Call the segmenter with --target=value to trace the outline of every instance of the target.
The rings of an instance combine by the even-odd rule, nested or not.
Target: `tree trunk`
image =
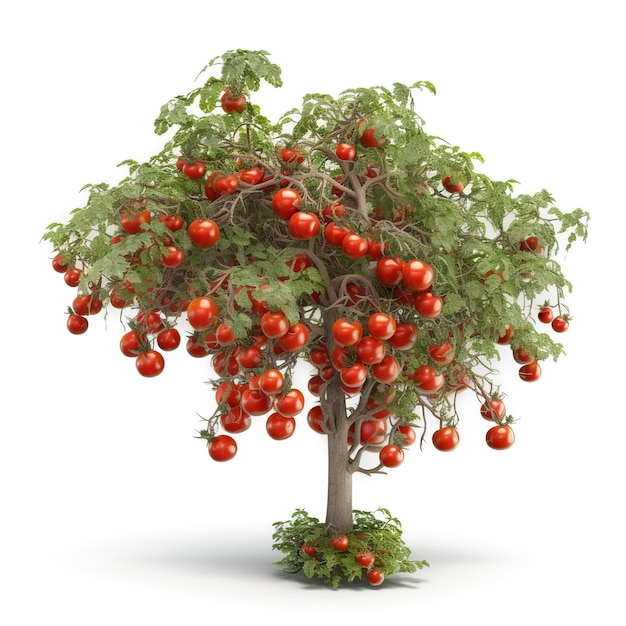
[[[333,534],[341,534],[351,531],[353,527],[352,492],[352,473],[349,466],[348,443],[349,426],[346,414],[345,396],[338,384],[333,381],[329,387],[326,397],[322,402],[322,409],[325,415],[329,416],[329,423],[333,426],[333,430],[327,435],[328,445],[328,484],[326,525],[329,532]]]

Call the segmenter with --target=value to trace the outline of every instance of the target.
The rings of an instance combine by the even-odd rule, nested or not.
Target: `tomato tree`
[[[216,407],[199,432],[212,459],[224,463],[237,455],[237,438],[257,415],[265,419],[268,436],[285,441],[301,423],[328,439],[328,495],[326,517],[323,523],[299,509],[289,521],[276,523],[274,547],[284,552],[283,566],[333,583],[361,577],[376,585],[397,571],[413,571],[426,563],[410,560],[396,520],[384,508],[371,514],[352,508],[352,478],[355,473],[378,474],[401,465],[408,447],[429,438],[436,449],[449,452],[459,445],[456,395],[468,389],[480,400],[477,414],[489,421],[485,444],[496,450],[512,446],[514,417],[508,414],[492,363],[510,352],[524,381],[538,380],[542,362],[563,352],[553,333],[567,331],[571,318],[563,297],[571,288],[555,257],[587,234],[587,212],[561,212],[547,191],[515,195],[514,182],[493,180],[477,170],[480,154],[468,153],[426,133],[413,105],[416,90],[436,91],[429,82],[343,90],[337,97],[316,93],[272,123],[252,97],[263,81],[278,89],[282,84],[280,70],[263,51],[235,50],[210,60],[203,73],[222,68],[197,88],[164,104],[155,122],[155,133],[164,137],[163,149],[145,162],[125,161],[129,174],[116,185],[88,184],[88,200],[64,223],[51,223],[43,236],[53,247],[52,266],[74,291],[66,325],[72,334],[86,333],[91,317],[115,308],[129,329],[120,340],[121,354],[135,359],[138,374],[154,378],[168,366],[163,353],[184,346],[190,356],[210,360]],[[311,407],[293,381],[295,369],[303,364],[309,367]],[[190,328],[184,341],[175,327],[182,321]]]

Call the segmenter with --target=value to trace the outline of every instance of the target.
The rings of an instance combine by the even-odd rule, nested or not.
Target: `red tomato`
[[[304,158],[300,149],[292,147],[286,147],[279,150],[279,156],[282,161],[286,163],[295,163],[299,164],[303,162]]]
[[[266,419],[266,429],[271,438],[278,440],[283,440],[291,437],[295,429],[296,423],[294,418],[281,415],[278,413],[273,413]]]
[[[309,355],[309,359],[312,364],[319,368],[330,363],[330,360],[328,350],[325,345],[317,345],[310,350]]]
[[[454,359],[455,353],[454,349],[449,342],[445,342],[439,345],[429,346],[428,350],[431,358],[436,362],[440,364],[446,365],[451,363]]]
[[[265,336],[275,339],[281,337],[287,333],[290,327],[290,323],[286,315],[281,311],[276,311],[274,312],[267,312],[262,315],[260,325],[261,329]]]
[[[187,308],[187,317],[190,324],[195,330],[204,330],[209,328],[213,323],[218,313],[218,309],[213,299],[208,296],[194,298],[189,304]]]
[[[239,179],[236,174],[232,174],[223,177],[217,176],[213,181],[213,188],[220,196],[225,195],[230,195],[236,192],[239,186]]]
[[[332,334],[336,344],[340,346],[345,347],[356,345],[359,342],[363,335],[363,329],[361,324],[357,321],[349,322],[344,316],[335,321],[332,327]]]
[[[199,338],[195,336],[190,336],[187,341],[186,346],[186,350],[189,355],[195,358],[200,358],[208,356],[209,352],[203,341]],[[221,355],[216,355],[216,358],[213,364],[215,371],[219,373],[224,356],[223,354]],[[223,370],[225,373],[225,365]]]
[[[334,218],[339,218],[343,216],[346,212],[346,208],[344,204],[339,201],[335,201],[329,206],[325,207],[322,211],[322,216],[323,220],[327,223],[333,222]]]
[[[551,307],[545,306],[540,308],[538,315],[538,319],[543,323],[547,324],[552,322],[554,315]]]
[[[161,260],[166,267],[173,268],[180,266],[183,262],[185,257],[184,251],[174,246],[168,246],[166,254],[162,255]]]
[[[404,272],[403,268],[405,264],[403,260],[397,257],[382,257],[377,261],[376,270],[376,276],[383,285],[390,286],[398,285],[403,279]]]
[[[52,266],[55,271],[59,273],[64,273],[68,270],[68,265],[64,258],[61,254],[57,254],[52,260]]]
[[[486,420],[493,421],[500,421],[506,414],[506,407],[504,403],[501,399],[491,399],[491,400],[483,402],[480,409],[481,416]]]
[[[366,578],[369,584],[373,586],[379,586],[384,582],[385,578],[384,574],[378,567],[374,567],[367,572]]]
[[[443,427],[434,432],[432,438],[433,444],[437,450],[444,451],[450,451],[457,447],[460,440],[458,430],[453,427]]]
[[[358,361],[350,366],[342,367],[340,370],[340,378],[343,384],[349,387],[361,387],[364,383],[367,377],[367,370],[364,364]]]
[[[514,432],[510,425],[501,425],[495,426],[489,429],[486,434],[486,441],[488,446],[493,449],[500,450],[510,448],[513,444],[515,440]]]
[[[140,351],[140,346],[142,339],[141,335],[135,330],[130,330],[123,335],[120,340],[120,349],[125,356],[136,357]]]
[[[360,141],[363,146],[369,148],[379,148],[383,144],[385,140],[385,136],[381,135],[377,140],[376,136],[376,132],[374,128],[368,128],[364,130],[361,136]]]
[[[279,369],[271,368],[260,374],[259,387],[266,395],[273,395],[282,391],[284,384],[284,375]]]
[[[311,429],[320,434],[326,434],[326,431],[324,429],[324,425],[325,419],[321,408],[319,405],[315,405],[308,411],[307,418],[307,422]]]
[[[402,445],[409,446],[416,442],[417,436],[415,430],[412,426],[404,424],[397,427],[397,431],[401,434],[402,438]]]
[[[289,220],[293,214],[298,211],[302,203],[302,199],[298,191],[292,188],[282,188],[275,192],[272,198],[272,207],[276,214],[285,220]]]
[[[301,552],[310,557],[314,556],[316,554],[316,550],[314,546],[309,544],[303,544],[301,547]]]
[[[75,313],[82,316],[97,314],[103,309],[103,301],[95,294],[78,295],[73,301],[73,308]]]
[[[343,240],[347,235],[351,234],[350,230],[344,227],[338,225],[333,222],[330,222],[325,226],[324,231],[324,237],[327,242],[331,245],[335,247],[341,247]]]
[[[512,354],[515,362],[521,365],[530,363],[534,360],[534,356],[529,352],[520,346],[519,348],[513,350]]]
[[[342,552],[348,549],[349,545],[349,538],[344,534],[339,536],[335,536],[331,537],[330,543],[337,551]]]
[[[402,282],[410,289],[417,292],[429,290],[432,285],[434,278],[434,270],[430,265],[419,259],[414,259],[405,263],[402,268]]]
[[[386,348],[385,344],[382,340],[372,336],[365,336],[356,344],[356,350],[357,356],[361,362],[367,365],[371,365],[376,363],[380,363],[384,357],[386,352]]]
[[[393,316],[379,311],[370,315],[367,326],[370,335],[381,340],[388,340],[393,336],[397,329],[397,322]]]
[[[258,416],[267,414],[272,409],[272,398],[259,389],[248,388],[243,390],[241,394],[240,405],[241,409],[252,416]]]
[[[436,296],[427,290],[418,294],[416,297],[414,302],[415,308],[420,315],[427,318],[433,318],[439,316],[443,308],[443,298]]]
[[[395,348],[403,351],[410,350],[416,342],[418,334],[418,327],[412,322],[402,322],[397,324],[395,333],[388,339],[388,343]]]
[[[569,321],[565,318],[561,316],[557,316],[552,320],[551,325],[552,328],[555,332],[560,333],[565,332],[569,327]]]
[[[367,550],[360,550],[355,557],[358,564],[362,567],[368,570],[374,565],[376,559],[375,555],[371,552]]]
[[[78,335],[85,333],[88,329],[89,323],[88,319],[84,316],[73,313],[69,315],[66,324],[68,329],[71,334]]]
[[[292,325],[286,333],[278,339],[278,346],[287,352],[292,353],[297,352],[306,346],[308,342],[310,333],[308,328],[304,323],[298,322],[296,324]]]
[[[510,343],[510,341],[514,331],[514,329],[512,325],[507,325],[507,326],[503,334],[496,339],[497,343],[502,345]]]
[[[161,353],[155,350],[149,350],[139,353],[136,357],[136,369],[143,377],[154,377],[160,374],[164,368],[164,359]]]
[[[343,161],[351,161],[355,159],[356,153],[356,149],[353,145],[345,143],[340,143],[337,147],[335,152],[338,158]]]
[[[373,261],[377,261],[382,257],[383,253],[383,243],[369,239],[368,240],[368,249],[365,256],[368,260]]]
[[[207,218],[208,219],[194,219],[189,225],[188,230],[188,234],[191,240],[196,246],[204,248],[213,246],[218,240],[220,233],[218,225],[212,220]]]
[[[385,384],[391,384],[397,379],[401,371],[400,365],[396,358],[391,355],[386,355],[381,361],[380,363],[373,364],[371,367],[371,375],[377,382]]]
[[[300,413],[301,413],[304,408],[304,394],[298,389],[292,388],[286,393],[275,396],[274,401],[274,410],[285,417],[294,417]]]
[[[320,375],[315,375],[310,378],[307,385],[308,391],[314,396],[319,397],[321,385],[322,385],[324,381]]]
[[[234,112],[241,113],[244,111],[247,100],[245,95],[241,93],[235,96],[231,95],[230,91],[226,88],[224,88],[224,92],[221,98],[221,106],[224,111],[229,114]]]
[[[303,393],[299,390],[293,387],[291,390],[284,394],[276,396],[273,403],[275,411],[286,417],[293,417],[299,414],[304,409],[305,401]]]
[[[257,345],[253,345],[238,352],[235,357],[238,364],[243,370],[249,370],[257,368],[263,362],[263,354],[261,348]]]
[[[113,290],[110,293],[110,304],[115,308],[122,309],[129,305],[133,300],[123,300],[119,295],[117,291]]]
[[[203,161],[198,158],[192,163],[185,161],[180,168],[182,173],[191,179],[196,180],[201,178],[205,175],[206,171],[206,167]]]
[[[209,454],[213,460],[220,462],[231,460],[237,454],[237,445],[235,440],[229,435],[218,435],[208,443],[208,450]]]
[[[541,377],[542,371],[539,361],[535,360],[530,363],[523,365],[519,369],[519,375],[521,379],[528,382],[532,382],[537,380]]]
[[[158,310],[147,311],[143,310],[136,315],[135,320],[138,326],[144,331],[150,333],[158,333],[163,327],[163,320]]]
[[[304,240],[312,239],[318,234],[321,228],[321,224],[319,219],[313,212],[304,212],[297,210],[289,219],[289,228],[290,232],[294,238]]]
[[[225,323],[220,323],[217,327],[215,332],[217,341],[222,345],[228,345],[232,343],[235,339],[235,335],[231,326]]]
[[[178,330],[174,328],[167,328],[159,332],[157,336],[157,343],[162,350],[167,351],[171,351],[175,349],[179,346],[181,342],[181,338],[180,334]]]
[[[82,270],[77,268],[73,267],[66,270],[64,274],[64,280],[67,285],[71,287],[77,287],[79,283],[82,276]]]
[[[353,232],[349,232],[341,239],[341,246],[343,251],[346,256],[352,259],[362,258],[367,252],[369,247],[368,240],[361,236]]]
[[[241,407],[236,406],[220,416],[220,423],[223,429],[230,433],[238,433],[246,431],[250,428],[252,421],[251,416],[244,411]]]
[[[360,437],[357,443],[363,446],[368,445],[378,445],[384,442],[386,438],[388,423],[386,419],[367,419],[362,421],[360,429]],[[353,423],[349,430],[348,445],[353,445],[354,441],[355,426]]]
[[[151,214],[148,209],[137,212],[136,211],[123,209],[121,215],[121,226],[124,231],[129,234],[136,234],[143,230],[144,224],[150,224],[151,220]]]
[[[239,175],[240,180],[245,183],[251,185],[256,185],[260,183],[264,179],[265,171],[261,167],[257,166],[252,167],[247,169],[240,170]]]
[[[445,380],[443,375],[438,373],[432,366],[426,365],[421,365],[416,369],[414,376],[415,385],[418,391],[428,394],[433,394],[439,391],[443,387]]]
[[[404,451],[398,446],[391,444],[386,444],[381,450],[379,454],[380,462],[387,467],[397,467],[404,461]]]
[[[445,189],[450,193],[459,193],[463,191],[465,185],[461,181],[457,181],[453,180],[450,176],[447,176],[442,179],[442,183]]]
[[[182,229],[184,226],[184,221],[182,217],[178,215],[169,215],[159,214],[158,218],[169,230],[175,232]]]
[[[539,242],[537,236],[531,236],[519,242],[519,249],[522,251],[531,252],[535,252],[539,247]]]
[[[233,407],[239,406],[240,402],[241,394],[245,387],[239,385],[231,381],[222,381],[218,386],[215,394],[216,400],[218,404],[225,402],[228,406]]]

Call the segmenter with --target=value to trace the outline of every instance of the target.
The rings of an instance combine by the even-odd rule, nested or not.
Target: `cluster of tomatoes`
[[[365,570],[365,576],[368,583],[373,586],[379,586],[384,582],[385,576],[382,570],[377,565],[377,556],[373,551],[364,548],[359,550],[355,555],[355,559],[359,566]],[[345,534],[335,535],[330,537],[330,545],[338,552],[346,552],[350,546],[350,538]],[[315,544],[311,543],[304,543],[300,549],[301,553],[307,557],[314,558],[317,556],[317,550]]]

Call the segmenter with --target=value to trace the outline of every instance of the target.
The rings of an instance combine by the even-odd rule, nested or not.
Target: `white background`
[[[0,428],[0,622],[9,626],[57,623],[68,625],[204,624],[223,614],[236,621],[269,613],[309,624],[340,613],[347,618],[407,618],[431,625],[458,623],[471,617],[483,624],[573,623],[622,624],[624,428],[622,314],[624,206],[623,36],[612,2],[380,2],[171,2],[43,3],[7,3],[0,18],[2,161],[2,406]],[[116,182],[126,173],[115,165],[126,158],[145,159],[161,147],[151,125],[163,102],[194,87],[196,74],[210,58],[235,48],[265,49],[283,70],[284,89],[265,89],[255,97],[271,118],[299,104],[304,92],[337,93],[344,88],[430,79],[439,93],[418,95],[417,108],[430,132],[485,157],[484,171],[494,178],[519,180],[519,193],[549,189],[561,210],[582,207],[592,214],[589,243],[575,246],[561,262],[575,289],[567,300],[574,318],[564,340],[567,356],[545,365],[541,381],[523,384],[509,360],[499,364],[509,410],[520,417],[515,447],[496,453],[484,444],[485,425],[472,398],[463,399],[462,445],[452,453],[413,449],[402,466],[387,476],[355,479],[354,505],[364,510],[384,506],[403,521],[405,541],[432,566],[413,575],[395,576],[377,590],[360,584],[334,591],[302,578],[282,574],[273,564],[281,555],[271,550],[272,522],[287,519],[298,506],[322,518],[325,512],[326,466],[323,439],[301,423],[291,440],[276,442],[267,437],[261,420],[240,438],[240,453],[231,463],[213,463],[194,433],[213,406],[205,360],[193,361],[181,351],[168,357],[165,372],[156,379],[142,379],[119,350],[120,322],[93,319],[89,333],[77,338],[66,332],[64,311],[74,295],[50,266],[51,250],[39,240],[48,223],[62,220],[86,199],[78,192],[85,183]]]

